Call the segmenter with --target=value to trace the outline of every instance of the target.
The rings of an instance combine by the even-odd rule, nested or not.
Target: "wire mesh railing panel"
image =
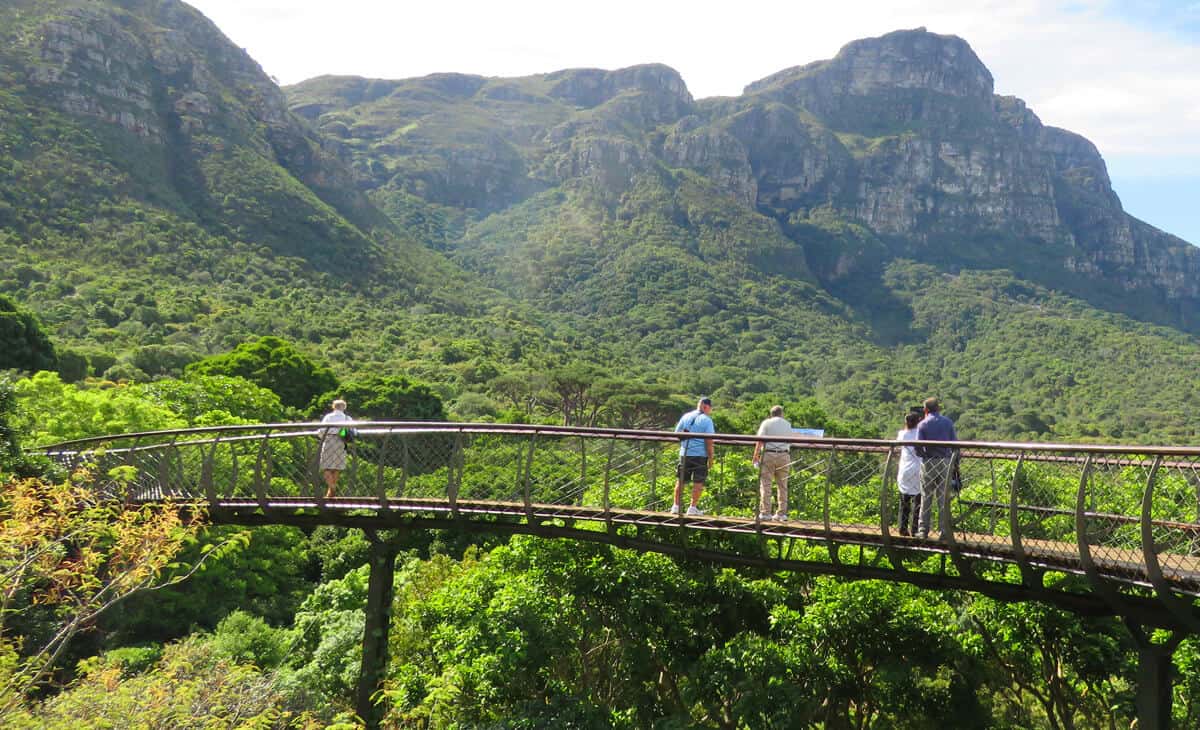
[[[175,475],[169,484],[164,485],[170,495],[176,499],[190,501],[204,499],[201,483],[206,455],[202,448],[181,447],[177,446],[172,449],[174,455]]]
[[[1011,546],[1010,514],[1008,502],[1017,460],[1002,452],[991,450],[965,450],[959,454],[958,471],[960,482],[957,494],[953,496],[951,506],[956,534],[960,540],[997,548]]]
[[[601,481],[591,487],[585,497],[586,504],[603,507],[606,488],[609,508],[628,510],[667,510],[672,502],[675,473],[672,445],[657,441],[639,441],[610,442],[603,447],[605,467]]]
[[[1046,458],[1040,454],[1027,455],[1013,474],[1010,489],[1015,490],[1016,501],[1019,506],[1016,516],[1018,529],[1022,541],[1038,540],[1075,543],[1075,527],[1074,512],[1083,458],[1068,454]]]
[[[315,497],[324,485],[320,481],[316,467],[321,441],[311,436],[291,437],[262,437],[247,456],[253,459],[254,490],[267,500]],[[345,472],[346,482],[344,488],[350,495],[355,493],[354,486],[359,466],[358,460],[352,452],[348,452]]]
[[[1143,571],[1141,555],[1141,504],[1152,461],[1140,455],[1122,455],[1115,457],[1102,456],[1093,457],[1089,465],[1085,489],[1082,540],[1087,543],[1093,560],[1111,569],[1125,565],[1129,571]]]
[[[1164,574],[1187,578],[1191,582],[1200,581],[1200,552],[1196,549],[1200,534],[1200,524],[1197,520],[1198,502],[1198,466],[1196,457],[1164,459],[1158,462],[1153,478],[1153,488],[1150,513],[1153,549],[1157,554],[1158,561]]]
[[[119,501],[128,501],[134,492],[151,488],[148,478],[142,475],[135,465],[129,463],[127,454],[121,452],[102,450],[74,454],[70,460],[71,469],[85,469],[91,475],[98,490],[107,498]]]
[[[169,486],[164,484],[164,480],[169,478],[168,469],[170,455],[164,445],[158,447],[139,447],[126,452],[118,469],[122,467],[134,469],[133,475],[126,475],[123,470],[116,472],[121,474],[119,480],[125,482],[126,499],[130,501],[154,501],[166,499]]]
[[[549,469],[545,464],[552,461],[552,445],[536,435],[508,435],[500,437],[477,435],[471,438],[470,446],[463,450],[462,484],[458,497],[465,499],[523,503],[527,492],[531,501],[536,501],[533,494],[543,486],[534,482],[546,476]]]
[[[584,488],[581,500],[583,505],[601,508],[638,509],[644,506],[649,489],[646,475],[650,473],[650,462],[662,448],[661,444],[625,440],[616,438],[590,439],[587,447],[588,471],[589,480]]]
[[[830,488],[830,516],[833,523],[848,524],[878,525],[880,521],[880,498],[887,455],[887,451],[860,451],[838,450],[832,462]]]
[[[679,447],[675,444],[650,441],[644,445],[645,455],[645,465],[635,481],[629,487],[630,508],[649,511],[668,511],[674,502],[674,491],[678,475]],[[688,505],[691,485],[684,485],[682,501],[683,505]],[[640,485],[643,491],[637,491]]]
[[[824,508],[826,490],[828,485],[833,452],[821,449],[792,449],[789,479],[789,500],[792,512],[799,521],[823,522],[825,513]]]
[[[586,472],[588,465],[588,440],[580,437],[552,435],[538,439],[533,450],[533,457],[527,468],[527,482],[529,497],[532,502],[554,505],[577,505],[581,502],[589,476]]]

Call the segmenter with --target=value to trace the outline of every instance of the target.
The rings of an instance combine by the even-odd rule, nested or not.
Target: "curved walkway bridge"
[[[698,516],[670,515],[679,439],[671,432],[444,422],[360,422],[335,497],[326,500],[317,458],[327,430],[316,423],[204,428],[111,436],[48,446],[42,451],[66,466],[93,465],[97,488],[128,504],[173,500],[203,505],[214,523],[362,527],[376,546],[367,618],[386,633],[393,551],[379,530],[457,529],[577,539],[713,562],[906,582],[931,588],[969,590],[1005,600],[1041,600],[1081,614],[1121,616],[1140,643],[1143,679],[1139,702],[1142,727],[1163,727],[1170,717],[1170,653],[1183,635],[1200,632],[1200,449],[971,442],[956,443],[964,487],[948,503],[949,528],[938,540],[900,536],[895,526],[898,441],[792,437],[789,520],[757,519],[758,474],[750,459],[757,437],[717,434],[713,467]],[[374,682],[385,645],[365,645],[360,707],[369,711]],[[1146,629],[1167,628],[1175,637],[1166,644],[1150,643]]]

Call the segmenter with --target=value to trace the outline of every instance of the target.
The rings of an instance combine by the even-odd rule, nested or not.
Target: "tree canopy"
[[[230,352],[212,356],[188,365],[184,371],[197,374],[239,376],[276,393],[284,405],[303,410],[320,394],[334,389],[338,382],[332,370],[316,362],[298,350],[292,343],[276,336],[264,336],[253,341],[240,344]]]
[[[33,372],[41,370],[55,370],[58,365],[58,356],[55,348],[36,317],[32,314],[18,307],[10,297],[0,294],[0,370],[11,369]]]

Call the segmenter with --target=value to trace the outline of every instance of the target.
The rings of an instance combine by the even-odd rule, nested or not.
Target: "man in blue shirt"
[[[690,505],[687,511],[688,515],[703,515],[698,505],[713,457],[713,438],[685,438],[681,441],[677,480],[674,492],[674,500],[670,512],[675,515],[680,513],[683,486],[686,481],[693,482]],[[696,409],[684,414],[675,427],[675,432],[703,433],[711,434],[716,432],[711,416],[712,404],[708,397],[704,397],[699,400]]]
[[[924,401],[925,417],[917,427],[917,443],[915,450],[922,460],[921,469],[921,497],[919,517],[919,537],[928,538],[932,517],[932,503],[936,497],[938,508],[938,521],[939,531],[943,536],[948,527],[947,515],[949,507],[947,492],[954,459],[955,448],[944,446],[920,446],[920,441],[958,441],[953,421],[941,414],[939,400],[931,397]]]

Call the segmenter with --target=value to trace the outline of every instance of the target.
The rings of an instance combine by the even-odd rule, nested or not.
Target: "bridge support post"
[[[1140,624],[1127,618],[1125,623],[1136,644],[1138,653],[1138,681],[1136,699],[1136,706],[1139,730],[1167,730],[1171,727],[1173,698],[1172,685],[1174,669],[1172,659],[1174,651],[1184,636],[1182,632],[1175,632],[1165,643],[1155,643]]]
[[[374,530],[364,530],[370,543],[369,558],[370,569],[365,617],[361,667],[356,700],[356,711],[368,730],[375,730],[380,727],[384,708],[383,703],[374,703],[373,698],[382,687],[388,660],[388,640],[393,593],[394,565],[397,552],[396,546],[390,541],[381,539]]]

